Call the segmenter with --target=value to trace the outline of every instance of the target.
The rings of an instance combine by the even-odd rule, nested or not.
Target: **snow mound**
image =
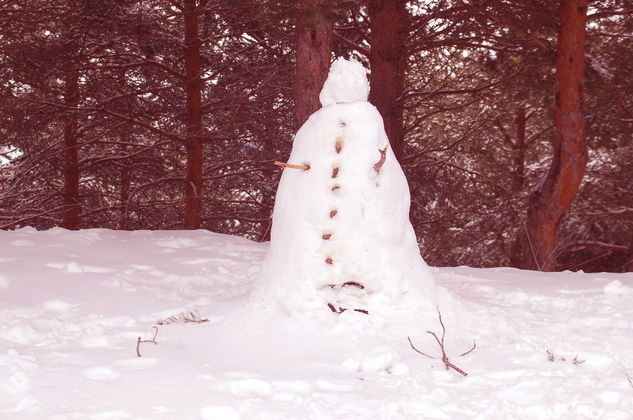
[[[623,296],[626,295],[633,295],[633,288],[624,285],[618,280],[613,280],[605,285],[603,288],[603,293],[607,295]]]
[[[347,103],[367,100],[369,89],[369,85],[366,74],[366,71],[362,64],[354,60],[351,61],[339,58],[332,64],[326,81],[319,96],[320,101],[323,107],[339,103]]]

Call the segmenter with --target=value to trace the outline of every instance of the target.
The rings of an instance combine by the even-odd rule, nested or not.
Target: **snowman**
[[[252,299],[267,306],[274,306],[288,313],[309,314],[354,312],[371,316],[375,313],[388,314],[397,308],[404,309],[422,305],[425,311],[435,309],[435,287],[429,269],[420,255],[415,233],[409,220],[410,193],[405,176],[390,147],[379,111],[367,101],[369,87],[364,67],[359,62],[339,59],[333,63],[320,95],[321,109],[314,113],[297,132],[288,163],[276,163],[283,168],[274,206],[270,247],[262,267]]]

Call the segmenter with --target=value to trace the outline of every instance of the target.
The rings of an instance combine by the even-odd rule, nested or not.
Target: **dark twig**
[[[385,162],[386,158],[386,154],[388,146],[388,145],[383,149],[379,149],[379,151],[381,155],[380,159],[374,166],[374,168],[376,172],[377,175]]]
[[[468,375],[467,373],[452,363],[449,359],[446,353],[445,348],[445,339],[446,329],[442,319],[441,313],[438,307],[437,310],[440,324],[442,328],[442,334],[440,339],[435,332],[427,330],[427,333],[433,336],[441,349],[442,355],[441,359],[445,366],[448,371],[450,367],[464,376]],[[410,338],[411,337],[407,337],[412,349],[418,353],[430,358],[435,358],[421,351],[414,346]],[[476,343],[473,339],[473,347],[469,350],[459,356],[464,356],[470,353],[476,348]]]
[[[363,284],[353,281],[349,281],[341,284],[328,284],[329,287],[333,289],[335,289],[339,287],[352,286],[356,287],[360,289],[364,289],[365,288]]]
[[[476,343],[474,338],[473,341],[473,347],[469,350],[464,353],[463,353],[459,356],[462,357],[468,354],[474,350],[475,350],[476,346]]]
[[[155,331],[154,337],[150,340],[143,340],[139,335],[137,342],[137,346],[136,348],[138,357],[142,357],[140,351],[140,344],[143,343],[153,343],[157,345],[158,344],[156,340],[156,338],[158,333],[158,329],[155,325],[154,327]]]
[[[435,358],[421,351],[414,346],[410,338],[411,337],[407,337],[409,342],[412,349],[418,353],[432,359],[436,359]]]
[[[630,385],[633,387],[633,379],[626,369],[624,369],[624,373]]]
[[[337,314],[340,314],[348,310],[348,308],[344,308],[339,306],[338,309],[331,303],[328,303],[328,307],[329,307],[331,311]],[[354,308],[353,311],[354,311],[368,315],[370,314],[367,310],[363,309]]]

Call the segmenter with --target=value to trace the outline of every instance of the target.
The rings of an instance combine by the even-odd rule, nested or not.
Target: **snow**
[[[367,101],[369,90],[369,84],[366,75],[366,71],[362,64],[354,60],[347,60],[340,58],[332,63],[327,79],[319,96],[320,101],[323,107],[339,103],[348,103],[360,101]]]
[[[310,117],[296,136],[289,162],[308,169],[285,168],[278,188],[270,245],[203,231],[114,231],[95,229],[72,232],[61,229],[0,231],[0,419],[199,419],[222,420],[257,419],[491,419],[631,419],[633,411],[633,275],[627,274],[539,273],[510,269],[430,268],[422,261],[408,216],[410,200],[407,181],[388,144],[380,114],[367,101],[368,85],[364,68],[357,62],[336,60],[320,95],[323,108]],[[454,369],[445,369],[439,340]]]
[[[275,311],[255,312],[248,300],[269,245],[203,231],[119,232],[97,229],[73,232],[60,229],[39,232],[30,228],[0,233],[1,283],[0,293],[0,418],[5,419],[396,419],[510,418],[518,419],[630,419],[633,408],[633,388],[626,375],[633,375],[633,276],[629,274],[541,273],[511,269],[431,268],[437,287],[458,301],[452,317],[445,317],[447,354],[453,363],[468,373],[466,377],[444,368],[439,347],[426,330],[442,333],[437,318],[398,323],[376,314],[333,313],[325,306],[322,317],[291,317]],[[196,311],[208,321],[200,323],[156,323],[187,311]],[[407,337],[422,351],[436,358],[426,358],[411,349]],[[137,339],[150,340],[153,336],[158,327],[156,343],[141,343],[136,355]],[[476,339],[477,348],[460,358]]]
[[[393,319],[396,312],[434,314],[437,299],[431,274],[420,255],[414,230],[409,221],[410,196],[407,180],[389,145],[380,114],[366,99],[367,80],[364,68],[358,62],[339,59],[333,64],[320,96],[325,106],[310,117],[297,133],[289,159],[290,164],[303,165],[308,169],[285,168],[279,183],[273,215],[270,251],[265,260],[254,296],[254,303],[303,316],[330,316],[322,310],[330,305],[335,310],[361,310]]]

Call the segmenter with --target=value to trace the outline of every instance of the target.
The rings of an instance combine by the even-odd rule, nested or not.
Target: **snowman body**
[[[296,134],[289,162],[309,169],[285,168],[279,183],[273,215],[270,248],[263,265],[255,295],[274,302],[289,312],[326,311],[356,310],[370,313],[428,298],[433,292],[433,282],[428,268],[420,256],[414,231],[409,221],[410,194],[406,178],[390,147],[379,112],[366,99],[366,93],[359,95],[358,86],[366,85],[366,77],[360,64],[352,62],[356,76],[350,79],[350,61],[339,67],[334,62],[328,81],[342,81],[347,87],[357,85],[353,90],[354,95],[346,95],[343,89],[330,88],[337,102],[327,99],[328,82],[320,96],[324,107],[312,115]]]

